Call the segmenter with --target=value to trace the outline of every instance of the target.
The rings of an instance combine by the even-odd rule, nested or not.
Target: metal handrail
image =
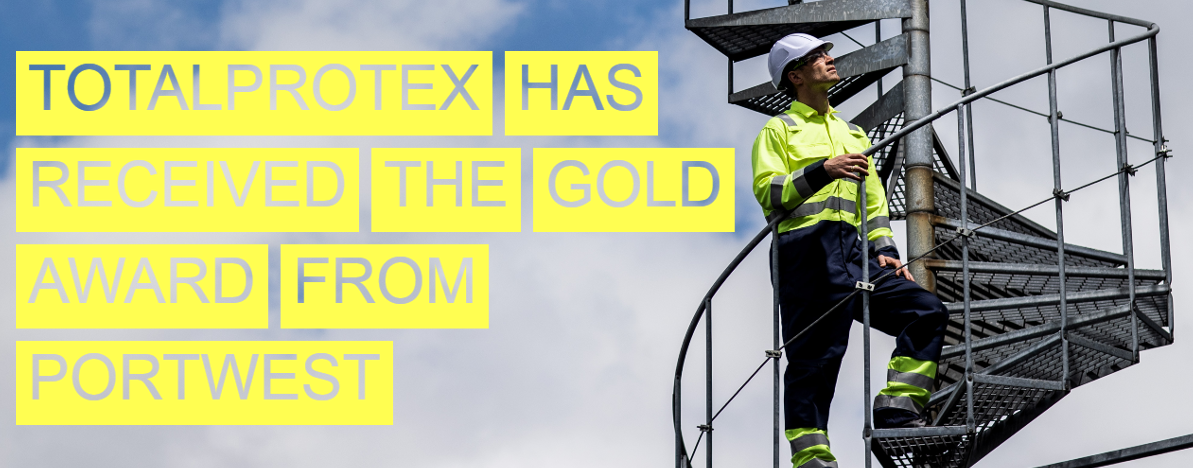
[[[1053,63],[1013,77],[966,96],[917,120],[907,123],[900,129],[863,151],[862,155],[871,156],[914,131],[972,102],[1014,85],[1043,75],[1109,51],[1119,51],[1122,47],[1151,39],[1150,49],[1153,68],[1155,64],[1154,37],[1159,33],[1160,27],[1154,23],[1127,17],[1094,11],[1046,0],[1022,0],[1047,7],[1091,17],[1110,20],[1112,29],[1114,21],[1148,28],[1144,33],[1116,41],[1060,62]],[[700,321],[720,287],[760,242],[773,232],[777,234],[777,225],[788,216],[776,216],[752,238],[723,271],[702,299],[685,333],[678,358],[674,377],[672,401],[673,423],[676,439],[677,468],[692,467],[684,442],[681,424],[681,386],[683,369],[691,340]],[[1158,152],[1163,144],[1163,137],[1157,133],[1155,142]],[[690,18],[690,0],[685,0],[685,20]],[[1158,171],[1161,175],[1163,158],[1158,157]],[[1153,94],[1159,93],[1153,75]],[[1168,267],[1169,262],[1165,255],[1165,270],[1170,274]],[[1162,221],[1166,224],[1167,220],[1166,213],[1162,213]],[[961,189],[963,199],[965,190],[964,184]],[[777,361],[778,357],[768,357]],[[1153,111],[1158,114],[1158,107]],[[729,7],[732,11],[732,0]]]

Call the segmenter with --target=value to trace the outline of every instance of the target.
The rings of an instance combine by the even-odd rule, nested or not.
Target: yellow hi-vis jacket
[[[861,222],[856,208],[859,198],[857,181],[849,179],[830,179],[823,165],[828,158],[850,153],[860,153],[872,145],[861,128],[837,117],[837,111],[831,108],[825,116],[799,101],[793,101],[789,110],[770,119],[756,138],[752,149],[753,191],[766,216],[771,217],[781,204],[783,213],[795,209],[791,217],[779,223],[778,232],[785,232],[814,225],[822,221],[843,221],[855,227]],[[865,180],[867,199],[868,238],[879,249],[897,253],[890,228],[888,201],[871,157],[869,173]]]

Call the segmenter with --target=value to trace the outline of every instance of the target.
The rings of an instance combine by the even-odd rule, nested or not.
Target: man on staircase
[[[829,52],[833,44],[806,34],[792,34],[778,41],[770,51],[768,66],[775,86],[794,99],[789,110],[767,121],[752,148],[753,190],[767,217],[787,216],[778,226],[778,264],[772,270],[778,279],[784,342],[795,336],[855,289],[857,281],[872,282],[893,268],[899,271],[876,284],[871,296],[871,323],[874,328],[896,337],[896,347],[888,367],[887,385],[874,400],[875,428],[926,426],[922,413],[933,389],[948,313],[939,299],[913,282],[911,274],[901,265],[890,227],[886,193],[869,160],[860,153],[871,145],[862,129],[838,117],[829,103],[828,90],[840,80]],[[786,438],[791,442],[794,468],[838,467],[826,437],[829,411],[852,320],[861,320],[861,296],[856,296],[788,345],[784,398]],[[866,190],[869,239],[859,239],[858,185]],[[870,278],[861,278],[862,247],[870,249]]]

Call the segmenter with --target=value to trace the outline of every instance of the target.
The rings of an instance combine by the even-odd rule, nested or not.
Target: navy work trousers
[[[873,242],[861,242],[855,226],[839,221],[823,221],[815,225],[778,234],[778,265],[779,287],[783,338],[786,342],[851,293],[861,278],[862,246],[867,245],[870,250],[870,283],[891,271],[891,267],[879,267]],[[785,428],[818,428],[827,431],[828,416],[842,358],[845,353],[852,321],[862,321],[862,299],[859,293],[789,344],[785,350],[788,363],[784,377]],[[917,360],[937,362],[940,356],[948,313],[939,299],[913,282],[892,274],[877,283],[871,295],[870,310],[870,326],[897,338],[893,356],[906,356]]]

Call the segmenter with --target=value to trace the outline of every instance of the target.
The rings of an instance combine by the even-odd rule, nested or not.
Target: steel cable
[[[1138,169],[1146,166],[1161,158],[1169,157],[1166,154],[1161,154],[1141,164],[1134,166],[1126,166],[1104,177],[1095,180],[1068,191],[1062,191],[1052,196],[973,228],[969,233],[959,233],[947,240],[939,243],[923,254],[885,273],[874,280],[875,286],[899,271],[913,264],[926,258],[944,246],[998,222],[1004,220],[1059,197],[1067,199],[1068,195],[1110,179],[1124,172],[1132,175]],[[849,301],[861,290],[856,288],[849,294],[784,343],[777,351],[781,351],[802,336],[818,323]],[[782,356],[774,357],[768,356],[755,370],[737,389],[718,410],[712,418],[713,422],[721,413],[740,393],[771,359],[778,359]],[[702,431],[691,451],[695,452],[703,436]],[[969,224],[963,220],[963,224]]]

